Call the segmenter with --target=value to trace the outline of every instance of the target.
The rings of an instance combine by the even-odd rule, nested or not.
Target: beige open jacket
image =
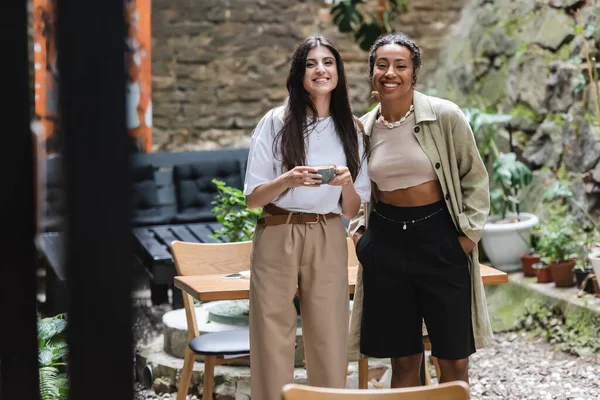
[[[452,102],[415,92],[413,101],[416,123],[413,133],[434,167],[454,222],[458,230],[474,242],[478,243],[489,212],[489,184],[487,172],[478,152],[472,131],[461,110]],[[478,250],[476,245],[470,256],[470,269],[472,293],[472,321],[476,348],[482,348],[492,343],[493,335],[489,319],[478,259]],[[364,357],[360,353],[360,328],[362,312],[363,291],[362,280],[362,266],[359,265],[353,308],[351,317],[348,356],[348,360],[356,360]],[[372,181],[372,194],[371,201],[362,205],[358,215],[350,223],[348,231],[351,237],[360,226],[367,227],[372,205],[376,203],[377,188]],[[364,126],[367,144],[381,105],[377,105],[372,111],[366,114],[360,119]],[[405,307],[414,307],[408,303]]]

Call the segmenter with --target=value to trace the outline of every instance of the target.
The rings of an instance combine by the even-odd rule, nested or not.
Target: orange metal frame
[[[125,4],[125,14],[128,31],[126,41],[128,49],[126,57],[128,75],[127,82],[127,121],[129,133],[139,151],[150,152],[152,144],[151,62],[151,0],[128,0]],[[56,62],[57,55],[54,22],[56,14],[55,7],[55,0],[34,0],[33,16],[34,28],[35,114],[34,118],[42,144],[41,148],[48,153],[53,153],[58,151],[55,139],[60,122],[57,112],[58,108],[58,85],[59,73]]]

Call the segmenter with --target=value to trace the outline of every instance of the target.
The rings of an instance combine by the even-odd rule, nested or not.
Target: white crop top
[[[413,112],[400,126],[390,129],[379,123],[375,123],[372,131],[370,145],[371,153],[368,165],[368,173],[371,179],[376,183],[379,190],[384,191],[391,191],[416,186],[426,182],[438,179],[431,162],[414,136],[413,131],[415,124],[415,115]]]
[[[268,112],[261,120],[254,131],[250,148],[243,193],[246,196],[250,194],[259,186],[272,181],[284,172],[279,152],[273,148],[275,136],[281,129],[284,122],[285,108],[281,106]],[[341,209],[340,199],[342,190],[341,186],[331,186],[326,184],[316,188],[306,187],[297,187],[272,202],[273,204],[290,211],[326,214],[331,212],[340,213]],[[327,117],[319,121],[307,138],[306,143],[307,166],[331,165],[346,165],[346,159],[342,143],[337,134],[332,117]],[[369,202],[371,186],[367,171],[367,161],[364,155],[363,137],[359,137],[359,155],[362,161],[361,168],[355,181],[354,186],[362,202]]]

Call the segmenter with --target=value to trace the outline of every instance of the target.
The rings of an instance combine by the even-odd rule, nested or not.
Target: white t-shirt
[[[285,112],[284,105],[270,111],[261,119],[252,136],[243,193],[247,196],[253,192],[258,186],[269,183],[284,173],[279,149],[273,146],[276,134],[282,129]],[[341,213],[340,201],[342,188],[338,186],[332,186],[325,184],[318,187],[296,187],[273,202],[276,206],[292,211],[325,214],[332,212]],[[336,132],[334,122],[330,116],[319,121],[311,130],[307,138],[306,148],[307,160],[307,166],[316,166],[329,165],[346,166],[346,159],[343,146]],[[361,161],[361,167],[354,184],[355,189],[363,202],[369,201],[371,187],[367,172],[367,162],[364,156],[364,149],[363,138],[359,136],[359,154]]]

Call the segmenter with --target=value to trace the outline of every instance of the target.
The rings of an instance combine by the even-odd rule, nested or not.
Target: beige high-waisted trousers
[[[346,233],[341,218],[337,217],[314,224],[285,224],[269,226],[258,225],[254,234],[250,284],[250,342],[251,396],[253,400],[280,400],[282,388],[285,384],[293,382],[296,327],[297,316],[293,301],[297,288],[300,297],[303,339],[309,385],[322,387],[341,388],[345,385],[349,306]]]

